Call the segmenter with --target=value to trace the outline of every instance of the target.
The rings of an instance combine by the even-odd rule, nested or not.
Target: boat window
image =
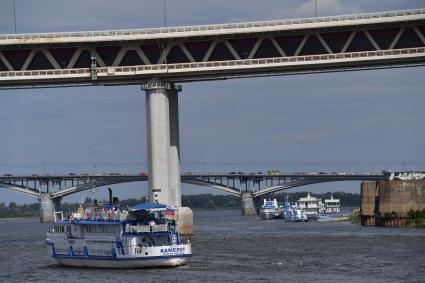
[[[55,232],[62,233],[66,232],[65,231],[65,227],[62,225],[55,225],[54,228]]]

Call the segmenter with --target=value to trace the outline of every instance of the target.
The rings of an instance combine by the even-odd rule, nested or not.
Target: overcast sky
[[[425,67],[261,78],[184,84],[180,99],[180,130],[182,171],[200,172],[263,171],[278,169],[282,172],[318,171],[335,172],[347,171],[376,172],[386,169],[398,170],[425,169],[424,125],[425,85]],[[0,91],[0,174],[21,174],[101,172],[146,172],[146,135],[144,94],[137,85],[116,87],[91,87]],[[65,0],[16,0],[17,33],[157,27],[164,24],[162,1],[120,0]],[[309,17],[314,15],[314,2],[297,0],[256,0],[209,1],[205,0],[167,0],[167,24],[172,26]],[[425,7],[425,1],[387,0],[365,1],[319,0],[319,15],[332,15],[418,8]],[[0,33],[13,33],[13,0],[0,0]],[[342,190],[359,192],[359,182],[311,185],[297,190],[315,191]],[[122,198],[143,196],[148,193],[145,182],[115,186],[118,195]],[[0,202],[35,202],[34,198],[0,189]],[[182,193],[216,192],[186,185]],[[71,201],[87,196],[87,192],[64,199]],[[107,196],[103,189],[100,196]]]

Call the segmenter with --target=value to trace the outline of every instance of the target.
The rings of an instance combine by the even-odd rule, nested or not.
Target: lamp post
[[[163,9],[164,23],[164,27],[167,27],[166,11],[166,0],[163,0]]]
[[[96,164],[95,157],[93,156],[91,156],[95,153],[100,153],[103,151],[99,150],[92,150],[92,152],[91,150],[89,154],[93,159],[93,168],[95,174],[96,172],[97,167],[96,169]]]
[[[16,24],[16,9],[15,0],[13,0],[13,7],[14,23],[14,31],[15,35],[17,33]]]

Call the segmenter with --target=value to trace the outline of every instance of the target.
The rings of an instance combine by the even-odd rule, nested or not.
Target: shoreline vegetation
[[[182,206],[189,207],[194,210],[241,210],[241,200],[238,196],[226,195],[198,194],[196,195],[182,195]],[[39,217],[39,206],[38,202],[36,203],[19,205],[14,202],[10,202],[7,206],[4,202],[0,202],[0,219],[4,220],[8,219]],[[332,196],[341,201],[341,207],[358,207],[360,203],[360,195],[356,193],[335,192],[333,193],[314,194],[319,198],[328,199]],[[279,203],[283,203],[288,198],[289,201],[294,202],[302,197],[306,196],[308,192],[298,192],[294,193],[288,193],[272,194],[256,199],[256,204],[259,209],[263,198],[271,199],[276,198]],[[124,207],[126,206],[130,207],[136,204],[146,202],[146,198],[143,197],[139,199],[133,198],[120,201],[120,206]],[[80,203],[69,203],[65,202],[61,204],[61,210],[65,212],[72,212],[82,204]],[[87,198],[84,203],[92,203],[91,199]],[[98,202],[107,203],[106,199]]]
[[[406,226],[410,227],[419,228],[425,228],[425,207],[422,211],[420,210],[410,210],[408,213],[410,220],[408,221]]]

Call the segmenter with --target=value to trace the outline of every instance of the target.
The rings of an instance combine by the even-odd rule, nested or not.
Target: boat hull
[[[184,265],[188,263],[190,259],[190,256],[166,257],[157,257],[138,259],[100,259],[86,258],[64,257],[60,257],[56,256],[54,258],[60,265],[74,267],[104,268],[117,268],[121,269],[128,268],[141,268],[164,267],[175,267]]]
[[[260,215],[263,220],[267,220],[278,219],[282,217],[279,214],[270,212],[261,212]]]

